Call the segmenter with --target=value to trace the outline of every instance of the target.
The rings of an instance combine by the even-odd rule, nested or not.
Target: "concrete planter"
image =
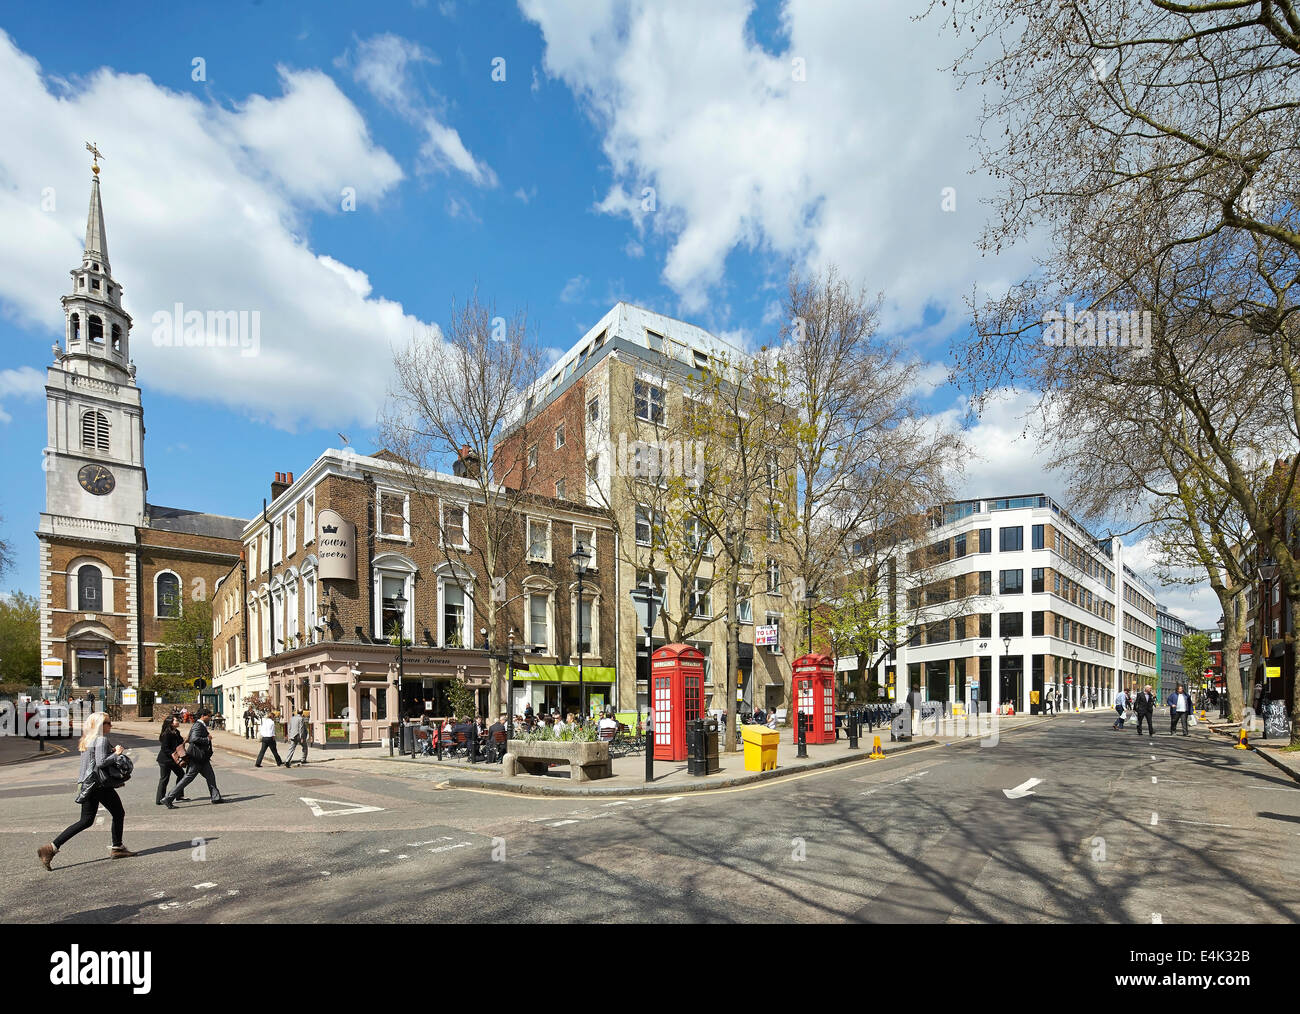
[[[572,769],[572,782],[583,782],[595,779],[613,777],[608,744],[603,742],[573,742],[551,741],[527,742],[520,740],[509,740],[508,752],[503,761],[503,774],[507,777],[514,777],[520,768],[527,774],[545,775],[551,763],[568,763]]]

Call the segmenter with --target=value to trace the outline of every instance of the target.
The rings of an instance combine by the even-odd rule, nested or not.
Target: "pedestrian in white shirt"
[[[278,753],[275,734],[275,721],[269,713],[262,718],[260,725],[261,748],[255,763],[255,767],[261,768],[263,758],[268,748],[272,752],[278,766],[282,766],[283,762]]]
[[[1170,708],[1171,725],[1170,734],[1172,736],[1181,721],[1182,731],[1183,736],[1188,736],[1188,716],[1191,710],[1191,699],[1184,691],[1183,684],[1178,684],[1174,693],[1170,695],[1167,702]]]

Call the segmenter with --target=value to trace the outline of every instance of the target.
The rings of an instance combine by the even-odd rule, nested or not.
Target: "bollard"
[[[654,737],[653,730],[651,729],[646,732],[645,753],[646,765],[645,780],[648,784],[653,781],[654,751]]]
[[[849,749],[858,749],[858,745],[859,730],[856,713],[849,715],[848,741]]]
[[[798,748],[796,757],[800,758],[805,758],[808,756],[806,748],[806,716],[801,710],[798,714],[797,725],[797,742]]]
[[[435,756],[438,761],[442,760],[443,739],[440,728],[437,732],[437,740],[435,746]]]
[[[1244,727],[1239,730],[1239,740],[1234,749],[1243,750],[1248,750],[1252,748],[1248,744],[1248,738],[1247,731]]]
[[[868,759],[884,759],[885,755],[882,748],[880,736],[874,736],[874,742],[873,749]]]

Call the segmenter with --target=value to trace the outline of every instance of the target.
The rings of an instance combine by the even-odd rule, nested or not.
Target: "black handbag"
[[[78,791],[73,801],[79,805],[85,802],[89,795],[103,784],[104,777],[96,765],[85,780],[79,783]]]

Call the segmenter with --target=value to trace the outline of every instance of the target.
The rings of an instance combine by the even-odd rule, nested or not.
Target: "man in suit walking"
[[[1151,686],[1147,685],[1142,692],[1137,695],[1134,701],[1134,709],[1137,719],[1137,731],[1141,736],[1143,720],[1145,720],[1149,735],[1153,738],[1152,718],[1154,709],[1154,697]]]
[[[303,709],[299,709],[289,720],[287,731],[291,744],[285,763],[286,767],[291,766],[295,752],[300,745],[302,748],[302,758],[299,765],[307,763],[309,744],[309,732]]]
[[[174,803],[177,798],[182,796],[189,784],[202,774],[209,790],[211,803],[216,804],[223,803],[210,762],[213,754],[213,746],[207,723],[211,718],[211,709],[205,706],[200,711],[190,731],[186,749],[187,773],[163,799],[163,804],[170,809],[175,809]]]

